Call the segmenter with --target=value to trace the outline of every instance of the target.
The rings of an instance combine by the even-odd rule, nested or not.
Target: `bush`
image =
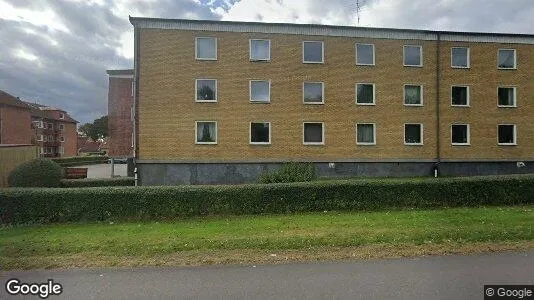
[[[114,178],[103,178],[95,179],[91,178],[79,179],[61,179],[61,185],[66,188],[81,187],[93,187],[116,186],[134,186],[135,182],[134,178],[130,177],[118,177]]]
[[[49,159],[40,158],[21,164],[11,171],[8,177],[8,184],[12,187],[58,187],[62,184],[59,183],[63,176],[63,170],[61,166]]]
[[[105,187],[44,189],[40,188],[22,189],[0,189],[0,223],[39,223],[119,220],[158,220],[209,215],[276,214],[332,210],[337,211],[405,209],[409,208],[418,209],[469,206],[534,204],[534,174],[524,176],[497,176],[489,177],[392,180],[387,179],[331,181],[318,181],[302,183],[263,184],[227,186],[126,187]]]
[[[107,163],[109,157],[105,156],[77,156],[75,157],[66,157],[52,158],[53,161],[57,163],[62,167],[75,166],[90,164]]]
[[[301,182],[312,181],[316,179],[315,167],[313,163],[297,163],[291,162],[289,163],[285,163],[278,171],[270,173],[264,173],[260,174],[259,179],[259,183],[280,183]]]

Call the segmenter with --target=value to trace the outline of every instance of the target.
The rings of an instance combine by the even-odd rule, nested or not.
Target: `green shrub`
[[[77,166],[91,164],[107,163],[109,157],[105,156],[76,156],[74,157],[66,157],[52,158],[53,161],[57,163],[62,167]]]
[[[213,215],[273,214],[322,211],[338,211],[442,208],[447,207],[534,204],[534,175],[461,178],[432,178],[401,180],[377,179],[303,182],[299,183],[261,184],[226,186],[125,187],[59,188],[50,189],[36,188],[22,189],[14,188],[0,189],[0,223],[31,223],[74,222],[116,220],[159,220],[197,216]]]
[[[117,177],[113,178],[102,178],[94,179],[96,178],[74,179],[62,179],[61,182],[62,187],[70,188],[77,187],[93,187],[116,186],[134,186],[135,182],[134,178],[130,177]]]
[[[12,187],[60,187],[60,181],[63,176],[63,170],[61,166],[49,159],[40,158],[21,164],[11,171],[8,177],[8,184]]]
[[[265,173],[260,174],[259,179],[258,179],[260,183],[280,183],[301,182],[312,181],[316,179],[315,167],[313,163],[299,163],[292,162],[288,163],[284,163],[282,167],[278,171],[270,173],[265,172]]]

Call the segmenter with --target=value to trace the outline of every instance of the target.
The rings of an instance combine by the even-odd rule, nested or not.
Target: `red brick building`
[[[5,92],[0,91],[0,144],[27,144],[38,145],[41,156],[46,157],[73,156],[77,156],[77,121],[70,117],[66,111],[60,109],[34,103],[25,102]]]
[[[109,143],[108,141],[109,150],[108,155],[112,157],[129,157],[133,156],[133,92],[133,69],[126,70],[107,70],[109,77],[108,104],[108,121]]]

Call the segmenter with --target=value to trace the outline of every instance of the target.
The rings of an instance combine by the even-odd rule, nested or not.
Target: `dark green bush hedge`
[[[12,187],[57,187],[61,186],[60,180],[63,178],[63,170],[61,166],[49,159],[40,158],[21,164],[11,171],[8,177],[8,184]]]
[[[305,183],[240,185],[236,186],[189,186],[167,187],[115,187],[40,189],[0,189],[0,221],[4,223],[38,223],[116,220],[154,220],[209,215],[228,215],[307,212],[331,210],[339,211],[362,210],[379,210],[413,208],[419,209],[466,206],[534,204],[534,175],[520,176],[394,180],[383,179],[378,180],[317,181]]]
[[[261,173],[258,179],[260,183],[280,183],[301,182],[312,181],[316,179],[315,167],[313,163],[303,163],[292,162],[286,163],[277,171],[275,172]]]
[[[74,166],[84,165],[88,164],[107,163],[108,159],[108,156],[78,156],[74,157],[66,157],[52,158],[53,161],[57,163],[63,167]]]
[[[93,187],[116,186],[134,186],[135,182],[134,178],[130,177],[118,177],[114,178],[102,178],[96,179],[92,178],[78,179],[62,179],[61,181],[62,187],[70,188],[77,187]]]

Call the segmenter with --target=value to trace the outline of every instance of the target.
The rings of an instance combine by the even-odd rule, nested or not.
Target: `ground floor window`
[[[306,145],[320,145],[324,144],[324,123],[320,122],[305,122],[303,125],[304,130],[303,131],[303,143]]]
[[[407,145],[422,145],[423,143],[423,125],[421,124],[405,124],[404,133],[404,143]]]
[[[357,144],[362,145],[375,145],[376,143],[376,139],[375,124],[369,123],[360,123],[362,124],[357,124],[356,128],[357,134]]]
[[[498,125],[498,144],[501,145],[515,145],[516,143],[516,126],[512,124],[502,124]]]
[[[196,143],[199,144],[216,144],[217,142],[217,122],[213,121],[197,121],[196,124]]]
[[[253,144],[269,144],[271,143],[271,139],[270,124],[269,122],[251,122],[250,125],[250,143]]]
[[[453,145],[469,145],[470,141],[470,137],[469,126],[468,124],[454,124],[452,125],[451,126],[451,140]]]

